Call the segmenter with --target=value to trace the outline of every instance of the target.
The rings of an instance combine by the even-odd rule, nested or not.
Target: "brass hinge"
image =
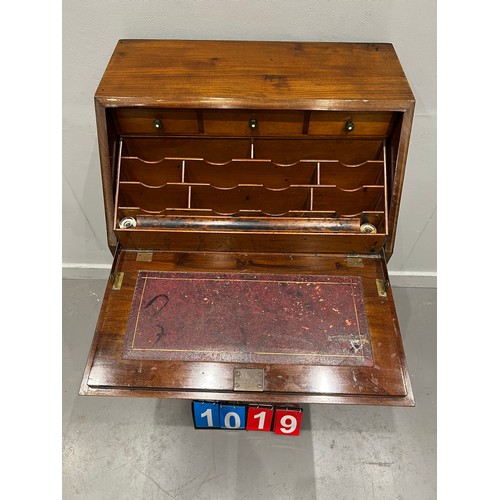
[[[114,275],[110,275],[113,280],[112,290],[120,290],[122,285],[124,274],[124,272],[121,272]]]
[[[381,279],[376,279],[376,283],[378,295],[380,297],[387,297],[387,284],[385,280]]]

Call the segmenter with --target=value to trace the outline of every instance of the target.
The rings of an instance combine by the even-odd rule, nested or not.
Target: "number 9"
[[[297,420],[295,416],[289,415],[284,415],[280,420],[280,431],[283,433],[288,434],[292,433],[296,430],[297,426]]]

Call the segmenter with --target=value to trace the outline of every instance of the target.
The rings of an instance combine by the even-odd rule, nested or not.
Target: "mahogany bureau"
[[[272,403],[325,403],[412,406],[414,401],[386,265],[393,251],[415,100],[392,44],[380,43],[338,43],[147,40],[119,40],[95,94],[95,103],[108,243],[115,257],[79,393],[83,394]]]

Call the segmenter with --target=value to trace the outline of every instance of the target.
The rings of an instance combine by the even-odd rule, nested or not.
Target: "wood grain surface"
[[[400,63],[391,44],[379,43],[354,43],[222,41],[170,40],[120,40],[113,54],[96,92],[96,98],[110,106],[144,106],[186,108],[230,108],[330,110],[406,110],[413,96]]]

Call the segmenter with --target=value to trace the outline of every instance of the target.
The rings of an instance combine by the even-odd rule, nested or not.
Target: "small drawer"
[[[343,112],[313,111],[311,114],[308,133],[311,135],[328,135],[343,136],[347,137],[352,136],[370,136],[383,137],[387,136],[392,117],[392,113],[353,113]]]
[[[119,133],[124,134],[195,134],[199,132],[197,113],[196,110],[148,109],[116,109],[116,120]]]
[[[214,135],[237,136],[275,136],[298,135],[303,134],[304,113],[299,111],[258,111],[236,110],[203,110],[204,130],[206,134]]]

